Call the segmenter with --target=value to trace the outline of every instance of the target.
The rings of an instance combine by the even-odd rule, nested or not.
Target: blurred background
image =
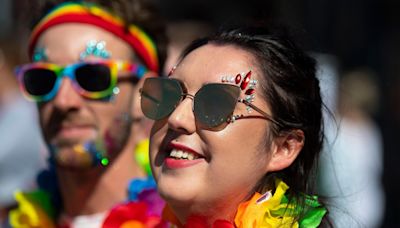
[[[313,56],[318,60],[319,66],[318,70],[325,101],[336,121],[329,120],[331,115],[327,115],[327,143],[321,162],[318,191],[333,199],[332,207],[339,209],[331,215],[338,218],[337,227],[349,227],[343,214],[357,221],[353,227],[400,227],[400,186],[399,179],[400,155],[398,145],[400,134],[400,28],[400,0],[338,0],[334,1],[322,0],[255,0],[239,1],[217,0],[194,0],[190,1],[178,0],[156,0],[168,23],[168,31],[171,41],[169,49],[170,58],[165,69],[166,73],[174,64],[179,52],[190,40],[207,35],[225,24],[233,24],[247,21],[251,23],[282,23],[290,26],[300,41]],[[36,158],[44,154],[38,129],[35,123],[36,118],[35,107],[31,104],[20,101],[12,71],[15,65],[26,61],[26,22],[22,21],[30,11],[24,7],[27,0],[0,0],[0,143],[5,144],[30,145],[29,149],[0,146],[0,207],[9,203],[7,190],[11,179],[20,181],[14,185],[20,188],[28,188],[33,186],[28,180],[33,179],[32,175],[23,175],[22,166],[31,173],[43,165],[42,159]],[[17,104],[21,110],[15,112],[26,116],[6,115],[7,111],[12,109],[10,104]],[[23,154],[21,159],[14,157],[19,153]],[[30,120],[25,123],[21,123],[21,119]],[[4,165],[13,163],[12,167]]]

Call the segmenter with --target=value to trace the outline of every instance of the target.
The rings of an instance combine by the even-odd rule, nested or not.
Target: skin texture
[[[109,102],[96,101],[83,98],[72,88],[71,82],[68,78],[64,78],[59,91],[53,100],[39,105],[40,121],[44,137],[46,142],[57,146],[60,154],[66,162],[57,167],[58,177],[66,214],[72,216],[80,214],[90,214],[107,210],[117,203],[123,201],[126,196],[126,187],[130,179],[145,175],[135,162],[132,153],[137,142],[148,135],[150,127],[149,121],[145,120],[140,110],[138,93],[141,83],[140,81],[136,86],[132,83],[124,82],[118,84],[120,92],[113,101]],[[112,34],[100,28],[91,25],[70,23],[58,25],[47,30],[41,37],[37,45],[44,48],[49,62],[61,65],[73,64],[79,60],[79,55],[86,47],[86,43],[90,40],[105,41],[107,50],[112,53],[112,59],[121,60],[130,60],[135,58],[134,54],[129,45]],[[114,150],[110,152],[111,163],[107,168],[97,167],[93,168],[81,167],[81,158],[72,152],[72,148],[75,144],[103,137],[106,132],[110,133],[117,146]],[[132,116],[134,120],[133,124],[127,121],[121,121],[120,116],[127,113]],[[99,57],[89,57],[94,60]]]

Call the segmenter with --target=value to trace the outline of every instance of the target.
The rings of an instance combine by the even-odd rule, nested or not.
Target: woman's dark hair
[[[269,103],[273,118],[281,124],[271,124],[271,130],[266,137],[266,146],[271,145],[272,139],[296,129],[303,130],[305,137],[304,146],[295,161],[288,167],[280,171],[266,174],[255,190],[261,192],[274,186],[275,179],[280,178],[290,186],[288,192],[290,197],[299,201],[300,205],[305,204],[298,193],[313,193],[316,166],[322,147],[324,137],[323,130],[322,109],[323,105],[320,93],[319,81],[316,76],[316,61],[298,47],[284,29],[272,28],[251,28],[229,29],[219,32],[213,36],[195,41],[186,48],[182,55],[182,59],[194,50],[206,44],[221,45],[233,45],[252,54],[258,66],[264,77],[259,82],[264,98]]]
[[[48,12],[58,5],[65,2],[94,3],[104,8],[114,14],[122,18],[127,26],[130,24],[135,24],[145,31],[154,41],[157,49],[159,60],[160,74],[162,70],[166,59],[167,43],[167,39],[165,25],[165,20],[162,18],[160,13],[154,2],[150,0],[115,0],[113,1],[105,0],[47,0],[45,1],[30,1],[32,5],[29,9],[33,9],[34,14],[31,20],[31,27],[35,26]]]

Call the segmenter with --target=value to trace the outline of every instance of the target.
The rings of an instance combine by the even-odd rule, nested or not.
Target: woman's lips
[[[168,148],[167,152],[167,156],[164,161],[164,164],[167,168],[172,169],[186,168],[187,167],[193,166],[199,163],[205,161],[204,156],[201,155],[194,150],[182,144],[170,143],[167,148]]]
[[[166,168],[173,169],[177,169],[184,168],[188,167],[193,166],[204,161],[204,159],[202,158],[194,160],[178,159],[167,157],[164,161],[164,165]]]

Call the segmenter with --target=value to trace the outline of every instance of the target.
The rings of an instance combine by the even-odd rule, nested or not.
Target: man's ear
[[[289,132],[285,133],[274,140],[272,148],[272,152],[270,160],[268,164],[268,172],[278,171],[286,168],[292,164],[297,157],[304,145],[305,136],[303,130],[296,129]]]

